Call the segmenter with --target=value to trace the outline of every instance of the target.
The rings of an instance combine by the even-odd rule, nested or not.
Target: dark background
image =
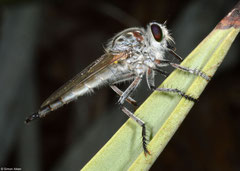
[[[58,1],[1,1],[0,20],[0,132],[0,167],[19,167],[27,171],[47,171],[80,170],[86,163],[108,140],[128,118],[122,113],[116,103],[118,98],[109,87],[102,88],[90,96],[85,96],[55,112],[43,119],[26,125],[23,122],[26,116],[37,110],[40,105],[51,93],[97,58],[103,54],[103,46],[115,33],[132,26],[144,26],[151,21],[157,21],[162,23],[167,20],[167,24],[176,42],[177,53],[183,57],[190,53],[198,44],[232,8],[238,2],[233,0],[194,0],[181,1],[159,0],[83,1],[74,1],[60,0]],[[203,93],[199,100],[154,165],[151,170],[240,170],[239,152],[240,134],[240,81],[239,76],[240,58],[239,35],[220,68]],[[144,82],[135,94],[135,98],[142,103],[150,93]]]

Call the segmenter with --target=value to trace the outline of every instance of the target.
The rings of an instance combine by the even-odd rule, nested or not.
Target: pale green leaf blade
[[[152,137],[152,138],[148,146],[151,155],[145,156],[142,149],[141,127],[133,121],[130,118],[94,157],[86,164],[83,170],[134,170],[148,170],[164,148],[184,119],[194,104],[193,102],[177,96],[179,95],[154,92],[139,108],[134,114],[146,122],[148,137]],[[181,65],[194,69],[196,68],[201,70],[209,76],[213,76],[219,66],[224,58],[232,43],[239,31],[239,12],[237,18],[236,15],[232,18],[230,25],[228,21],[229,16],[225,17],[221,22],[190,54]],[[159,86],[164,87],[177,88],[198,99],[208,82],[202,78],[176,70]],[[240,3],[234,8],[239,10]]]

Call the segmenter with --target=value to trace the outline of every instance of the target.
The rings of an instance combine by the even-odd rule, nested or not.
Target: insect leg
[[[160,88],[152,87],[152,90],[163,92],[171,93],[175,93],[181,96],[190,101],[196,102],[199,101],[195,98],[186,94],[182,91],[176,88]]]
[[[139,75],[141,76],[137,76],[127,89],[123,92],[118,101],[118,102],[121,106],[127,98],[131,95],[138,86],[139,84],[142,80],[143,75]]]
[[[137,117],[130,111],[125,107],[121,105],[120,106],[121,108],[124,113],[129,117],[138,123],[142,128],[142,145],[144,150],[145,156],[146,154],[150,154],[150,153],[147,148],[147,144],[146,133],[146,129],[145,122],[140,119]]]
[[[185,67],[181,66],[178,64],[174,63],[170,63],[171,66],[177,69],[190,73],[201,77],[208,81],[210,81],[211,78],[209,76],[197,69],[192,69]]]
[[[154,91],[166,92],[171,93],[175,93],[183,97],[188,100],[195,102],[198,100],[196,99],[195,98],[185,94],[185,93],[180,90],[176,88],[175,89],[173,88],[156,88],[154,82],[154,73],[152,69],[150,68],[149,68],[146,74],[147,83],[149,88]]]
[[[169,72],[168,74],[167,72],[162,70],[159,68],[154,68],[153,70],[158,72],[165,77],[168,77],[169,76]]]
[[[150,68],[149,67],[146,73],[146,78],[147,84],[150,90],[151,89],[153,88],[151,87],[155,87],[154,77],[155,75],[154,76],[154,71]]]
[[[143,121],[137,117],[130,111],[125,107],[123,105],[124,102],[131,94],[137,87],[142,80],[143,75],[139,75],[141,76],[137,76],[128,88],[123,93],[120,98],[119,101],[118,101],[123,112],[126,114],[135,121],[142,127],[142,143],[145,155],[146,154],[150,154],[148,150],[147,149],[146,131],[146,129],[144,121]]]
[[[112,90],[118,94],[120,96],[122,96],[123,93],[117,86],[113,85],[109,85],[112,89]],[[130,104],[134,106],[134,107],[138,107],[137,103],[134,99],[129,96],[130,97],[127,97],[126,101]]]
[[[211,77],[207,75],[203,72],[199,71],[201,70],[196,69],[192,69],[185,67],[182,66],[178,64],[170,62],[171,61],[165,60],[155,60],[154,63],[155,63],[158,68],[159,66],[159,68],[163,66],[170,65],[173,67],[182,71],[190,73],[201,77],[207,81],[210,81]]]

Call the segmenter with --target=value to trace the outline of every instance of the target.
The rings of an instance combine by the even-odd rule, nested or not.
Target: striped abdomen
[[[120,82],[118,81],[124,80],[123,75],[127,75],[125,74],[128,73],[127,67],[126,65],[112,64],[101,71],[89,77],[85,80],[80,82],[80,83],[75,85],[69,90],[60,96],[55,100],[42,106],[38,112],[37,111],[38,118],[42,118],[43,117],[48,113],[55,110],[72,101],[77,99],[80,96],[82,96],[87,93],[93,92],[94,88],[96,88],[105,84],[111,84],[115,82],[116,81]],[[60,88],[64,90],[64,87]]]

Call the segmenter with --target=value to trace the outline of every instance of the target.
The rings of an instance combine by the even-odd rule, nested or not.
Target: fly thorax
[[[123,52],[136,51],[140,51],[142,47],[143,39],[142,32],[140,31],[134,31],[136,30],[130,31],[130,30],[118,34],[108,43],[107,48],[110,52]]]

